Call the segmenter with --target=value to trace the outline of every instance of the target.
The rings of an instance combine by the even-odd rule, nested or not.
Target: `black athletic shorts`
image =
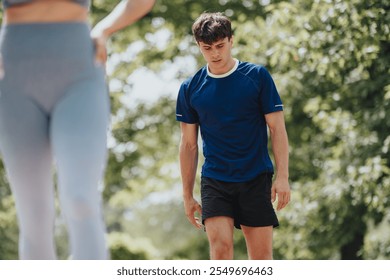
[[[279,223],[271,201],[271,195],[272,179],[273,173],[262,173],[255,178],[246,182],[226,182],[206,177],[201,178],[202,223],[208,218],[219,216],[225,216],[233,218],[235,227],[240,229],[241,225],[253,227],[261,227],[270,226],[277,227]]]

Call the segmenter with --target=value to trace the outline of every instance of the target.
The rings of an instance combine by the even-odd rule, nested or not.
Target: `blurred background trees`
[[[390,259],[390,39],[390,0],[299,0],[281,1],[259,0],[159,0],[151,13],[141,21],[114,36],[109,45],[111,55],[107,65],[112,104],[112,131],[110,137],[110,153],[103,195],[110,250],[113,259],[208,259],[208,245],[204,232],[198,231],[187,222],[182,207],[180,177],[178,163],[179,126],[175,119],[175,99],[180,82],[193,74],[204,62],[191,35],[191,25],[202,11],[221,11],[231,18],[234,28],[234,56],[239,59],[265,65],[273,76],[285,105],[285,112],[290,144],[290,178],[293,195],[291,204],[278,214],[282,226],[275,230],[274,255],[275,259]],[[0,259],[17,259],[17,227],[13,201],[4,172],[4,166],[0,164]],[[118,2],[113,0],[93,0],[91,23],[104,16]],[[134,94],[139,84],[155,83],[154,76],[173,86],[167,87],[157,84],[153,91],[146,90],[143,95],[156,95],[147,101],[137,101]],[[66,231],[59,211],[57,225],[58,250],[60,258],[67,258]],[[246,259],[245,243],[240,232],[235,231],[235,259]]]

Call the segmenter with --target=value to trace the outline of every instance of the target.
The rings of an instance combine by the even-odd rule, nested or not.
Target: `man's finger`
[[[277,210],[281,210],[282,209],[286,206],[287,206],[288,203],[290,199],[289,197],[289,193],[281,193],[283,194],[278,194],[278,201]]]
[[[202,214],[202,208],[199,203],[198,205],[197,203],[196,210],[201,216]]]
[[[274,187],[272,187],[271,190],[271,201],[272,203],[275,202],[276,198],[276,191]]]
[[[197,228],[201,228],[201,223],[200,225],[199,219],[194,216],[190,217],[189,219],[191,223],[192,224]]]

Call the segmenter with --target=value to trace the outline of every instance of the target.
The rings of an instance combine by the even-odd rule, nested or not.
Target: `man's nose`
[[[219,50],[215,49],[213,49],[212,52],[212,56],[217,57],[215,56],[219,56]]]

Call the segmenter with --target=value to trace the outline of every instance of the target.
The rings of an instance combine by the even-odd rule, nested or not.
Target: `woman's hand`
[[[107,50],[106,46],[108,38],[103,34],[101,32],[100,34],[93,31],[91,32],[91,36],[95,46],[95,62],[97,65],[101,65],[105,66],[107,59]]]

